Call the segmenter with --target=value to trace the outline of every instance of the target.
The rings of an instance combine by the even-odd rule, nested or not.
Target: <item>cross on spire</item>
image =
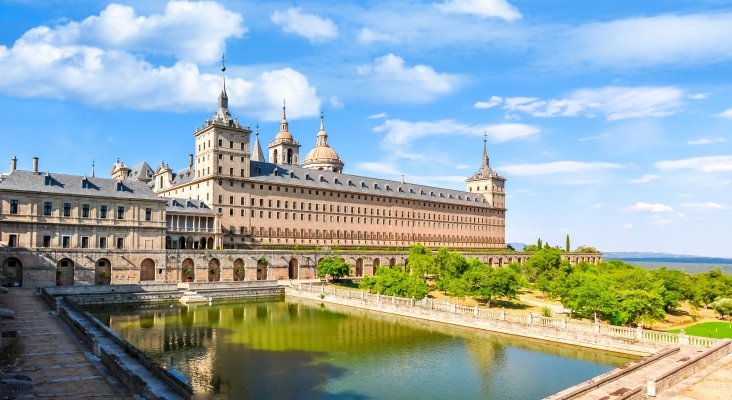
[[[224,72],[226,71],[225,62],[225,54],[226,53],[222,54],[221,63],[221,71]]]

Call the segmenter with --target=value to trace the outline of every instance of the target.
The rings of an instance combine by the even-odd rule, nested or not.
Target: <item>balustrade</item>
[[[446,300],[438,301],[426,298],[419,301],[412,299],[361,292],[358,296],[351,291],[310,284],[299,284],[292,290],[333,296],[342,299],[346,302],[359,301],[371,304],[377,309],[384,307],[393,308],[422,309],[449,318],[466,318],[482,320],[500,321],[505,323],[556,329],[563,331],[591,334],[620,339],[632,339],[642,342],[652,342],[671,345],[675,344],[699,347],[709,347],[719,343],[718,339],[688,336],[683,333],[677,334],[648,330],[641,327],[633,328],[570,320],[565,317],[556,318],[539,316],[531,313],[527,314],[507,312],[503,309],[495,310],[457,305]]]

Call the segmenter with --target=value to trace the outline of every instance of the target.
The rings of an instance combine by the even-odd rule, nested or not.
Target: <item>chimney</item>
[[[193,154],[189,154],[189,169],[192,169],[193,167],[193,162],[194,158]]]
[[[38,164],[39,158],[37,157],[33,157],[32,159],[33,164],[32,171],[34,174],[38,174]]]
[[[10,169],[10,173],[12,173],[16,170],[17,166],[17,160],[16,156],[12,156],[14,157],[11,160]]]

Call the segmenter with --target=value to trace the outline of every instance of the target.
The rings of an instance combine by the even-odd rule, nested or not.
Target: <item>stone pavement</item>
[[[710,364],[707,368],[689,377],[670,389],[659,394],[658,399],[669,400],[694,400],[703,399],[707,400],[728,399],[732,397],[732,353],[714,363]]]
[[[9,293],[0,294],[0,307],[9,308],[16,312],[15,319],[0,320],[0,330],[18,330],[20,342],[23,347],[16,366],[3,371],[27,375],[33,379],[34,386],[32,392],[19,395],[16,398],[121,399],[133,399],[125,387],[115,378],[108,371],[94,355],[85,348],[58,317],[52,314],[50,309],[33,289],[11,288]],[[5,394],[0,393],[0,399]]]

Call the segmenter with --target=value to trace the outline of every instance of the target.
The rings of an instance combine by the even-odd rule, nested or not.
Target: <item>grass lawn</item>
[[[718,321],[714,322],[706,322],[693,325],[686,327],[685,331],[687,335],[715,338],[732,338],[732,322],[725,322]],[[673,329],[666,332],[678,333],[681,329]]]

